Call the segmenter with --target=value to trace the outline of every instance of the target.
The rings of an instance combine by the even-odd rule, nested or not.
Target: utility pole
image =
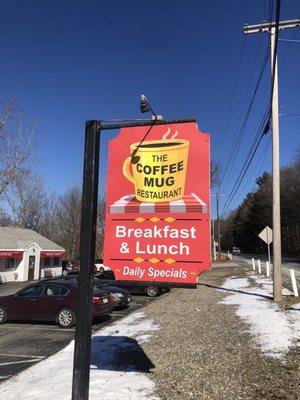
[[[221,257],[221,249],[220,232],[220,226],[219,209],[219,193],[216,193],[216,197],[217,213],[217,228],[218,246],[218,258],[220,261]]]
[[[220,197],[222,197],[225,195],[219,195],[221,194],[217,193],[210,196],[214,197],[215,195],[216,199],[216,203],[217,221],[217,233],[218,251],[218,259],[221,259],[221,241],[220,236],[221,238],[220,229],[220,224],[219,207],[219,203]],[[214,235],[214,224],[213,226],[213,237]],[[214,255],[215,253],[215,247],[213,247],[214,251]]]
[[[282,297],[281,268],[281,232],[280,209],[280,173],[279,150],[279,125],[278,102],[278,76],[277,51],[275,55],[275,48],[276,44],[275,39],[276,33],[276,29],[281,30],[291,28],[300,27],[300,19],[292,20],[258,24],[259,25],[246,25],[243,31],[247,34],[263,32],[269,33],[271,38],[271,69],[273,84],[272,109],[272,150],[273,156],[272,160],[273,200],[273,295],[274,301],[280,301]]]
[[[212,217],[212,248],[213,260],[216,261],[216,253],[215,236],[215,221]]]

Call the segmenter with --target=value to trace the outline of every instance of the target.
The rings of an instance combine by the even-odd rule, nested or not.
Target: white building
[[[18,227],[0,227],[0,276],[3,282],[16,281],[27,281],[36,280],[42,278],[58,276],[62,274],[62,260],[65,255],[65,250],[60,246],[32,230]]]

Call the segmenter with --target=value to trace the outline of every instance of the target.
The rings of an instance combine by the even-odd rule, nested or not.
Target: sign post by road
[[[81,220],[80,243],[80,269],[78,281],[78,294],[76,316],[75,339],[73,369],[72,394],[72,400],[88,400],[89,394],[90,361],[91,345],[92,319],[93,267],[94,267],[95,247],[98,192],[99,160],[100,134],[100,125],[97,120],[86,121],[83,178]]]
[[[108,264],[114,266],[118,279],[144,281],[143,276],[149,273],[146,280],[195,284],[200,272],[210,267],[209,199],[209,135],[203,134],[198,130],[194,119],[168,121],[152,120],[133,122],[107,123],[95,120],[86,122],[80,244],[80,265],[76,319],[72,391],[72,400],[89,400],[89,381],[91,346],[93,273],[97,219],[100,133],[104,130],[136,127],[133,135],[127,136],[123,143],[115,141],[114,156],[109,158],[109,169],[119,175],[109,181],[107,194],[106,239],[113,234],[112,248],[109,247],[109,240],[106,240],[106,253],[104,257]],[[180,140],[175,139],[175,132],[171,142],[161,137],[148,137],[159,143],[142,146],[143,138],[152,128],[156,135],[161,132],[160,128],[165,125],[174,125],[181,133],[181,128],[192,123],[192,128],[185,130]],[[127,252],[134,247],[139,253],[139,258]],[[202,142],[202,154],[199,153],[199,142]],[[169,238],[166,243],[161,243],[165,236]],[[148,202],[150,198],[162,202]],[[184,198],[185,189],[188,189],[188,196]],[[166,148],[170,151],[169,156],[165,153]],[[156,256],[158,248],[161,256]],[[134,142],[138,144],[133,151]],[[133,192],[135,195],[127,199]]]
[[[273,233],[272,229],[268,226],[267,226],[260,232],[258,236],[267,244],[268,250],[268,255],[269,265],[271,261],[270,258],[270,244],[272,243],[273,239]]]

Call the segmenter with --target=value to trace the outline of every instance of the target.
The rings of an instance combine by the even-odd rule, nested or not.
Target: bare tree
[[[105,214],[105,200],[103,199],[98,201],[97,216],[97,225],[96,242],[95,257],[98,258],[103,258],[103,254],[104,234]]]
[[[53,223],[53,234],[49,236],[49,237],[65,248],[68,255],[73,260],[80,255],[80,235],[81,213],[82,193],[80,187],[74,186],[67,190],[65,194],[57,198],[51,218]],[[103,244],[105,205],[104,200],[99,200],[98,204],[97,221],[96,244],[95,258],[103,258]]]
[[[18,178],[22,177],[27,174],[33,164],[36,145],[35,138],[35,123],[26,121],[23,115],[17,111],[16,101],[10,101],[0,106],[0,197],[1,199],[12,183]]]
[[[219,185],[220,179],[220,164],[212,161],[211,164],[211,187],[215,187]]]
[[[81,190],[75,186],[69,189],[64,195],[58,197],[54,210],[53,217],[55,227],[55,231],[53,239],[59,244],[64,247],[71,259],[74,259],[79,256],[80,227],[81,209]]]
[[[51,218],[54,200],[54,195],[48,193],[41,177],[32,172],[24,176],[17,176],[11,184],[9,189],[4,194],[6,201],[10,208],[10,214],[14,224],[25,228],[32,229],[48,237],[52,235],[51,229],[53,225]]]
[[[5,226],[12,225],[12,221],[10,216],[9,215],[4,209],[0,207],[0,226]]]

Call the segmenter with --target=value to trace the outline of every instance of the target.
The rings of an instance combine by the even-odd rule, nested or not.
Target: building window
[[[45,257],[44,260],[44,265],[45,267],[49,267],[50,265],[50,257]]]
[[[14,258],[6,258],[5,267],[7,269],[15,268],[14,267]]]
[[[54,257],[54,264],[55,266],[59,265],[59,257]]]

